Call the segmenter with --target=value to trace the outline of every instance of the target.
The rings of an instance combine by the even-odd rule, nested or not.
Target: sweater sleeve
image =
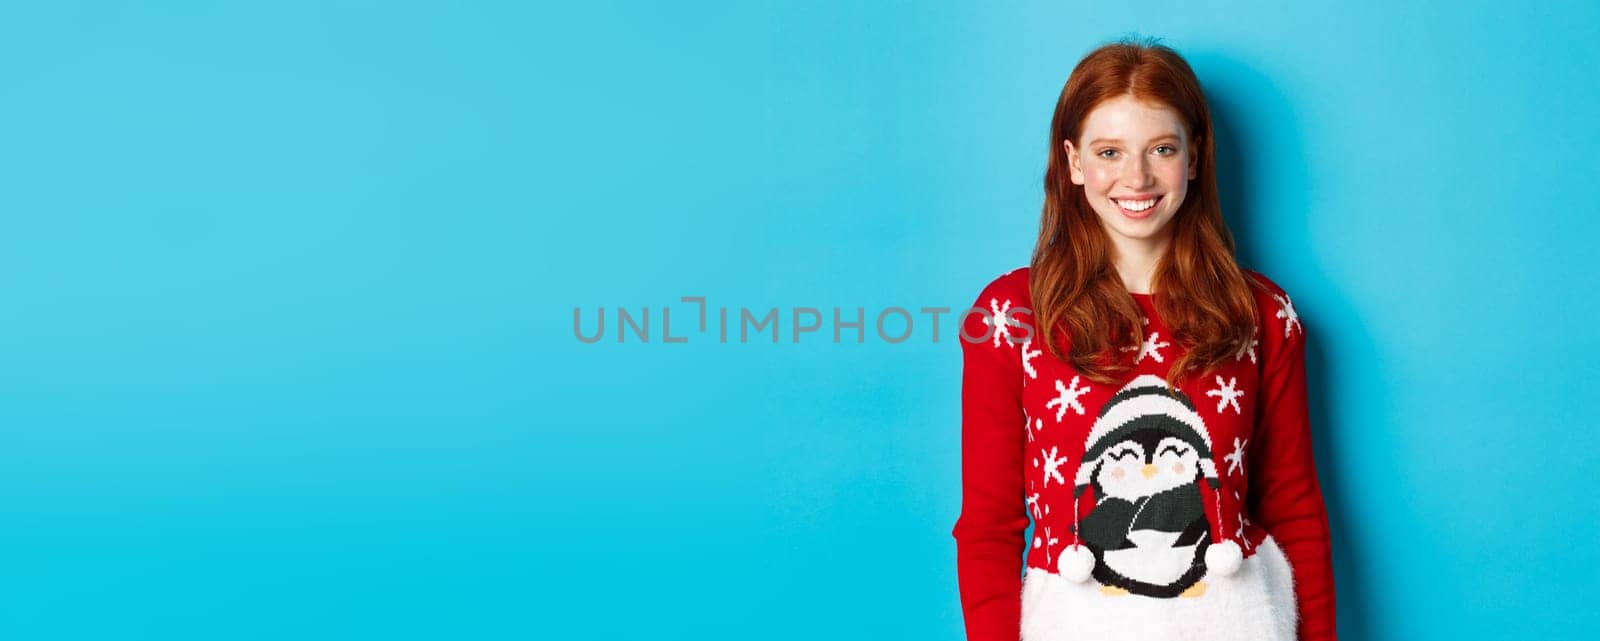
[[[1266,355],[1255,435],[1249,448],[1251,460],[1250,511],[1259,523],[1278,543],[1291,565],[1298,612],[1298,640],[1303,641],[1335,641],[1335,593],[1331,559],[1329,525],[1314,461],[1305,372],[1305,331],[1285,293],[1273,295],[1279,299],[1281,320],[1265,323],[1262,332],[1277,332],[1266,344],[1277,348]]]
[[[1023,460],[1025,436],[1024,417],[1021,401],[1022,375],[1019,346],[1004,338],[997,342],[992,339],[976,343],[958,336],[963,356],[961,396],[961,510],[952,533],[956,541],[960,597],[968,641],[1017,641],[1020,635],[1021,576],[1024,547],[1024,532],[1028,524],[1024,492]],[[960,323],[967,338],[983,338],[990,330],[984,316],[973,312]],[[1006,303],[1008,298],[991,283],[973,306],[986,310]]]

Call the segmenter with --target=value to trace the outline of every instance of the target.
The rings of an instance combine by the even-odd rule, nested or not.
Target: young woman
[[[962,509],[955,526],[961,598],[969,640],[1321,641],[1335,639],[1334,596],[1327,519],[1313,459],[1305,376],[1305,328],[1286,292],[1262,274],[1239,267],[1217,198],[1212,122],[1200,85],[1187,63],[1173,50],[1152,42],[1122,42],[1101,47],[1080,60],[1061,92],[1053,117],[1041,228],[1030,265],[1003,274],[984,287],[962,324]]]

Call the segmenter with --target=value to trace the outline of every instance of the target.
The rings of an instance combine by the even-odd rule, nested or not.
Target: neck
[[[1134,293],[1147,294],[1152,292],[1154,271],[1159,260],[1165,253],[1169,243],[1166,237],[1150,242],[1140,242],[1127,239],[1117,239],[1123,241],[1114,243],[1115,249],[1114,264],[1126,289]]]

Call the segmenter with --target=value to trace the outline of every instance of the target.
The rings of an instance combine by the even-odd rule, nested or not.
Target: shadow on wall
[[[1310,411],[1319,476],[1330,518],[1341,637],[1376,640],[1382,636],[1374,622],[1398,613],[1379,613],[1372,597],[1378,577],[1372,576],[1363,551],[1377,548],[1376,543],[1358,539],[1356,490],[1335,471],[1345,469],[1337,435],[1355,433],[1361,427],[1341,421],[1341,399],[1329,382],[1349,378],[1331,375],[1345,364],[1383,362],[1373,342],[1358,334],[1365,326],[1339,285],[1318,274],[1310,222],[1313,216],[1329,214],[1311,209],[1311,199],[1283,199],[1284,190],[1311,193],[1318,159],[1308,155],[1304,144],[1306,125],[1297,119],[1296,98],[1284,94],[1279,83],[1226,52],[1184,52],[1201,81],[1213,112],[1220,203],[1238,245],[1238,261],[1281,282],[1294,298],[1301,315],[1308,319],[1307,374]],[[1393,447],[1362,454],[1361,470],[1397,469]],[[1369,380],[1384,373],[1363,367],[1360,374],[1373,384],[1364,402],[1387,403],[1391,382]],[[1292,271],[1312,274],[1285,284],[1276,274]],[[1332,331],[1318,329],[1338,326],[1341,345],[1328,344]],[[1271,175],[1271,191],[1263,177]],[[1285,255],[1296,263],[1283,264]]]

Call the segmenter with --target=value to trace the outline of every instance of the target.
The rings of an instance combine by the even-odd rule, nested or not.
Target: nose
[[[1141,472],[1144,478],[1148,479],[1153,477],[1157,473],[1158,469],[1156,465],[1152,464],[1147,464],[1142,467]]]
[[[1129,187],[1140,188],[1147,186],[1152,175],[1148,165],[1148,158],[1141,154],[1136,156],[1125,164],[1123,180]]]

